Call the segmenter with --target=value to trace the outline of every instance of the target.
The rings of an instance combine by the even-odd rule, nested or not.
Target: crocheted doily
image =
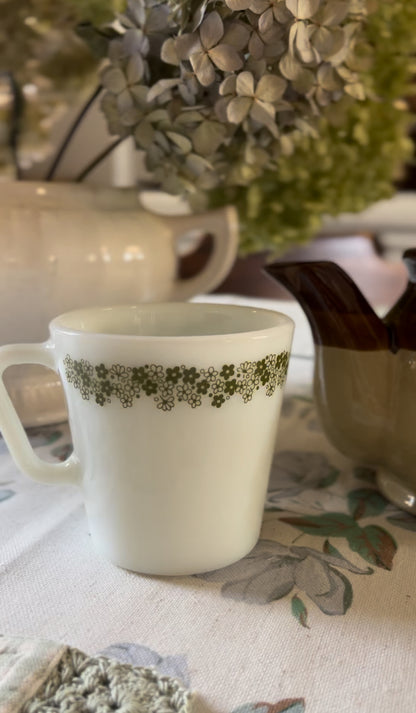
[[[29,640],[0,637],[0,713],[112,713],[116,710],[120,713],[190,713],[191,694],[180,682],[168,676],[160,675],[155,669],[133,666],[100,656],[91,657],[74,648],[64,647],[48,642],[34,642]]]

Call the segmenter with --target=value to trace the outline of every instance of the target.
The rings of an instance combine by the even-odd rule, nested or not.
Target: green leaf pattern
[[[165,412],[171,411],[179,402],[187,403],[192,409],[207,403],[215,408],[219,408],[232,397],[238,395],[246,403],[252,400],[255,393],[262,389],[267,396],[272,396],[276,389],[284,385],[288,367],[289,355],[286,350],[278,354],[268,354],[264,358],[254,361],[246,360],[237,365],[230,363],[217,367],[197,368],[193,366],[177,365],[165,366],[154,364],[147,364],[134,366],[118,364],[106,365],[102,363],[95,365],[85,359],[74,359],[68,354],[63,361],[66,379],[81,395],[84,400],[93,399],[100,407],[117,400],[123,408],[131,408],[135,400],[144,396],[152,398],[157,408]]]

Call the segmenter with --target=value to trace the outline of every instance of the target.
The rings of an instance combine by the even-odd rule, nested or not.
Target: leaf
[[[134,103],[132,95],[128,89],[125,89],[119,93],[117,97],[117,106],[120,113],[122,115],[128,112],[129,110],[134,109]]]
[[[311,42],[314,48],[322,55],[326,55],[330,53],[333,47],[333,34],[328,28],[324,27],[319,27],[313,34],[311,38]]]
[[[270,6],[270,2],[267,0],[252,0],[250,3],[250,11],[258,15],[260,15],[266,11]]]
[[[195,12],[192,19],[192,30],[195,31],[201,24],[205,16],[208,0],[204,0],[198,7]]]
[[[186,137],[180,134],[170,131],[166,131],[166,135],[177,147],[181,152],[181,153],[185,154],[189,153],[192,149],[192,145],[190,140]]]
[[[247,45],[250,35],[250,31],[248,27],[242,23],[237,21],[234,21],[225,27],[225,32],[221,42],[224,44],[231,45],[240,51],[244,49]]]
[[[344,585],[343,609],[344,615],[350,607],[352,603],[353,599],[353,591],[352,586],[348,578],[343,574],[337,571],[336,570],[336,575],[343,581]]]
[[[142,116],[141,112],[135,107],[130,107],[132,108],[127,109],[120,113],[120,121],[124,128],[129,127],[134,127],[138,123]]]
[[[226,134],[226,128],[218,123],[217,122],[203,121],[195,130],[192,135],[193,146],[196,153],[205,156],[210,156],[216,151],[221,144]]]
[[[338,560],[336,561],[332,559],[327,562],[336,568],[341,567],[353,573],[357,574],[368,575],[373,574],[374,570],[369,567],[363,570],[357,567],[350,562],[340,553],[338,549],[333,546],[329,541],[330,540],[325,540],[323,547],[323,552],[328,555],[332,558],[336,558]]]
[[[302,69],[301,71],[293,82],[293,86],[300,94],[305,94],[314,86],[315,82],[315,76],[312,70],[306,69]]]
[[[317,78],[320,85],[326,90],[330,92],[342,90],[343,84],[339,77],[335,72],[333,68],[330,64],[322,64],[319,68],[317,72]]]
[[[264,75],[259,81],[256,90],[256,96],[266,102],[275,102],[281,98],[286,88],[286,81],[280,77],[272,75]]]
[[[224,28],[222,20],[218,12],[213,11],[206,16],[200,27],[200,39],[202,44],[205,49],[210,49],[219,43],[224,33]]]
[[[12,497],[15,493],[16,492],[10,489],[0,489],[0,502],[2,502]]]
[[[198,80],[202,86],[208,86],[215,81],[215,72],[214,67],[210,59],[207,54],[201,52],[194,54],[190,57],[191,65],[194,70]]]
[[[281,60],[279,64],[279,68],[283,76],[287,79],[292,81],[298,78],[301,74],[303,70],[302,66],[290,53],[286,53]]]
[[[305,628],[309,628],[307,621],[308,614],[307,609],[303,602],[298,595],[294,595],[291,601],[291,605],[292,613],[300,624]]]
[[[234,713],[305,713],[305,700],[302,698],[292,698],[288,699],[282,699],[275,703],[260,702],[244,704],[231,712]]]
[[[133,97],[137,105],[142,106],[146,105],[148,94],[148,90],[147,86],[143,85],[135,85],[130,88],[130,93]]]
[[[149,15],[146,25],[146,32],[149,34],[153,34],[165,31],[167,26],[167,22],[168,8],[162,5],[158,5],[160,6],[153,7]]]
[[[142,58],[140,54],[135,54],[128,61],[126,73],[128,84],[135,84],[139,83],[144,73],[144,63]]]
[[[343,557],[338,550],[338,549],[333,546],[329,541],[330,540],[325,540],[323,547],[323,552],[330,555],[343,559]]]
[[[312,63],[319,60],[316,49],[311,45],[307,25],[303,22],[299,22],[293,28],[297,31],[293,34],[294,44],[299,55],[303,63]]]
[[[149,147],[152,144],[154,136],[154,130],[152,126],[149,121],[144,120],[135,128],[134,133],[134,137],[137,144],[141,147],[145,149]]]
[[[126,78],[124,74],[121,69],[112,67],[106,69],[102,72],[101,79],[103,86],[110,91],[114,93],[118,93],[125,89],[127,85]]]
[[[349,11],[349,3],[342,0],[331,0],[331,2],[325,4],[324,6],[317,14],[314,18],[315,22],[325,26],[339,25],[346,17]]]
[[[149,48],[149,40],[140,30],[136,29],[132,29],[127,31],[124,35],[122,41],[124,53],[128,56],[132,55],[138,52],[143,56],[148,54]]]
[[[228,94],[234,94],[236,91],[236,75],[230,75],[224,79],[219,88],[219,93],[222,97]]]
[[[194,153],[189,153],[186,158],[186,165],[190,172],[195,176],[200,177],[206,170],[210,169],[210,165],[205,159],[198,155]]]
[[[259,33],[263,34],[270,30],[272,26],[274,21],[274,17],[273,8],[269,7],[265,12],[263,12],[259,19],[258,25]]]
[[[275,109],[272,104],[258,100],[253,102],[250,112],[250,117],[254,120],[267,127],[274,137],[278,139],[279,133],[275,121]]]
[[[236,97],[231,100],[227,107],[227,117],[229,122],[238,124],[242,122],[245,118],[250,110],[252,103],[252,99],[248,97]]]
[[[348,493],[348,508],[355,521],[364,517],[375,516],[380,514],[384,511],[388,504],[387,500],[376,490],[368,489],[356,489]]]
[[[250,0],[226,0],[226,4],[231,10],[235,11],[239,11],[244,10],[248,8],[250,4]]]
[[[347,38],[344,32],[343,28],[330,29],[331,39],[331,45],[328,49],[324,49],[324,46],[320,51],[323,58],[328,60],[332,62],[334,58],[340,56],[339,54],[344,47],[347,43]]]
[[[304,713],[306,709],[305,706],[305,701],[302,697],[302,699],[285,699],[280,701],[275,705],[271,706],[270,713]]]
[[[237,50],[232,45],[221,44],[209,50],[209,57],[216,66],[223,71],[235,71],[239,69],[243,66],[243,61]]]
[[[185,110],[175,118],[175,123],[178,125],[183,125],[188,126],[196,123],[198,124],[205,120],[203,115],[199,112],[193,109],[189,110]]]
[[[251,56],[254,60],[260,60],[263,58],[265,50],[265,46],[257,33],[254,31],[251,35],[248,45],[248,49]]]
[[[161,48],[161,59],[164,63],[175,65],[179,65],[179,59],[176,48],[176,41],[172,38],[166,39]]]
[[[166,91],[176,86],[180,83],[180,79],[161,79],[154,84],[148,91],[147,96],[147,101],[151,102],[161,95]]]
[[[397,549],[397,544],[391,535],[381,527],[375,525],[371,525],[364,528],[357,528],[346,533],[347,540],[352,551],[356,552],[367,561],[376,566],[384,569],[391,570],[393,565],[393,559]]]
[[[163,121],[168,121],[169,119],[169,115],[168,113],[165,109],[159,108],[149,112],[146,116],[147,120],[152,123],[155,123]]]
[[[286,0],[286,6],[292,13],[297,19],[309,19],[316,13],[319,8],[321,0]]]
[[[358,82],[351,84],[347,84],[345,87],[345,92],[354,98],[361,101],[365,101],[365,91],[363,85]]]
[[[318,516],[287,517],[280,518],[280,520],[295,527],[308,534],[327,537],[329,536],[336,537],[347,537],[347,533],[354,532],[361,529],[351,516],[340,513],[326,513]]]
[[[317,484],[317,488],[321,489],[326,488],[334,484],[340,474],[339,470],[331,466],[327,475],[322,478]]]
[[[198,33],[194,32],[195,33],[189,33],[178,36],[175,41],[175,45],[177,57],[181,60],[188,59],[194,54],[202,51],[202,47],[200,39]]]
[[[251,72],[245,71],[238,74],[236,81],[236,93],[241,96],[250,97],[254,97],[254,78]]]
[[[266,604],[283,598],[290,593],[293,588],[294,583],[293,572],[293,562],[288,558],[283,558],[272,566],[268,564],[267,560],[252,564],[255,566],[246,565],[246,575],[242,578],[230,577],[223,585],[221,591],[222,595],[226,598],[259,604]],[[225,569],[221,577],[228,576],[228,570]]]
[[[330,615],[343,615],[351,604],[352,600],[352,588],[348,579],[333,566],[329,565],[323,558],[319,559],[313,555],[309,555],[298,564],[295,570],[295,586],[306,592],[308,596],[319,608],[324,613]]]

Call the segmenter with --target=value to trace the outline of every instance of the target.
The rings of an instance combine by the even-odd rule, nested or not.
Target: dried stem
[[[91,162],[87,165],[79,175],[75,178],[75,182],[82,182],[91,171],[97,166],[122,142],[129,137],[123,136],[116,140],[105,149]]]
[[[92,105],[102,90],[102,86],[98,85],[79,113],[71,126],[55,156],[46,176],[46,181],[52,181],[62,158],[70,143],[76,131]]]

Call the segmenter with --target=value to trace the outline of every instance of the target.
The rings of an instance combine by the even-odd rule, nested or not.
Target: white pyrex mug
[[[0,374],[11,364],[38,363],[59,371],[67,401],[74,452],[64,463],[54,464],[41,461],[34,452],[0,379],[0,428],[18,467],[36,480],[53,483],[74,483],[82,488],[92,540],[97,550],[112,562],[127,569],[151,574],[176,575],[193,574],[222,567],[240,559],[254,547],[259,535],[294,326],[289,317],[273,311],[219,304],[153,303],[130,306],[76,310],[55,318],[50,325],[50,339],[44,343],[0,347]]]

